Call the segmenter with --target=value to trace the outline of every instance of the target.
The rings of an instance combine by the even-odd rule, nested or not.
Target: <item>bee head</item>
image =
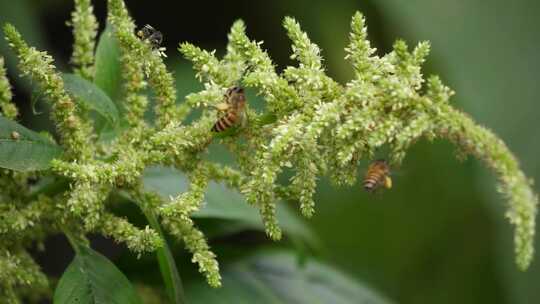
[[[145,39],[149,37],[154,31],[155,33],[155,29],[151,26],[147,24],[141,28],[137,33],[137,35],[143,39]]]
[[[231,102],[235,107],[239,108],[243,108],[245,104],[246,100],[244,93],[244,89],[243,88],[238,86],[234,86],[227,91],[227,95],[229,96]]]
[[[243,88],[238,86],[235,86],[229,89],[229,94],[243,94],[244,92]]]
[[[242,95],[244,94],[244,90],[243,88],[238,86],[235,86],[228,89],[225,95],[227,97],[234,98],[235,96]]]
[[[389,174],[390,172],[390,166],[388,162],[384,159],[380,159],[373,162],[373,165],[378,166],[376,167],[383,169],[381,170],[385,171],[385,174]]]

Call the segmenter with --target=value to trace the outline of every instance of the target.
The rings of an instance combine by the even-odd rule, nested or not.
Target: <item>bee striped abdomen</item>
[[[214,132],[221,132],[226,130],[237,124],[239,120],[243,117],[243,113],[246,101],[244,93],[244,90],[240,87],[235,86],[227,90],[227,91],[224,97],[223,107],[218,108],[218,110],[223,109],[223,116],[217,119],[211,130]]]
[[[221,132],[226,130],[236,124],[237,116],[234,112],[229,112],[218,120],[214,125],[212,128],[213,133],[214,132]]]
[[[377,189],[381,186],[383,186],[386,188],[391,188],[391,180],[389,176],[390,169],[386,161],[382,160],[377,160],[370,165],[366,173],[363,183],[364,189],[369,192],[375,191]]]
[[[383,177],[380,173],[380,172],[369,172],[364,180],[364,189],[367,191],[371,191],[375,190],[380,183],[382,181]]]

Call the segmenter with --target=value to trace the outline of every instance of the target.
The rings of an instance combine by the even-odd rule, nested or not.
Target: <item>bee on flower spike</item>
[[[224,102],[218,104],[216,107],[221,114],[216,122],[212,127],[212,131],[218,133],[226,130],[237,124],[243,120],[244,116],[244,112],[246,101],[246,99],[243,88],[237,86],[231,87],[233,88],[228,89],[224,96]]]

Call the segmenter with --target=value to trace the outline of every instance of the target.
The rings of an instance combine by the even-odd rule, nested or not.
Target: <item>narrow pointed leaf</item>
[[[113,101],[117,105],[119,105],[119,100],[121,96],[121,86],[122,78],[121,74],[120,51],[118,43],[113,33],[112,26],[108,24],[100,36],[96,51],[95,60],[95,69],[94,84],[101,88]]]
[[[34,131],[30,130],[19,124],[4,117],[0,116],[0,167],[20,171],[30,171],[47,169],[50,165],[52,159],[60,157],[62,153],[62,149],[52,141]]]
[[[107,120],[112,125],[116,125],[119,120],[119,114],[116,106],[106,93],[93,83],[77,75],[68,73],[62,75],[66,89],[77,101],[87,108],[96,112]]]

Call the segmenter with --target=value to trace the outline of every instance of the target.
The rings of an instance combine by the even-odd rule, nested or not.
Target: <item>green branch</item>
[[[72,12],[70,25],[73,27],[73,32],[74,42],[71,63],[76,67],[75,71],[83,77],[89,80],[93,80],[94,72],[93,66],[94,62],[94,57],[95,41],[97,34],[98,24],[96,18],[93,13],[93,8],[90,0],[75,0],[75,10]]]
[[[535,220],[537,212],[538,198],[531,188],[532,183],[519,168],[519,163],[502,140],[501,140],[489,130],[474,123],[470,117],[450,107],[445,107],[439,117],[439,124],[434,131],[439,136],[448,139],[461,148],[464,153],[472,155],[481,160],[498,176],[498,190],[508,201],[506,216],[515,229],[514,240],[516,256],[516,263],[521,270],[525,270],[529,267],[534,255]]]

